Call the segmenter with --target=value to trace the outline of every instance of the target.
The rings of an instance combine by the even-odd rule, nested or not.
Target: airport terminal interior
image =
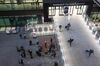
[[[0,66],[100,66],[100,0],[0,0]]]

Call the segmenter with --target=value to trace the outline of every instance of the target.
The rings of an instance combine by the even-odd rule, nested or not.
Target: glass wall
[[[43,9],[43,0],[0,0],[0,11],[4,11],[13,10],[38,10],[36,9],[40,10],[38,9]]]
[[[56,7],[49,7],[49,16],[55,16],[56,12]]]
[[[77,10],[77,15],[82,15],[84,7],[84,5],[78,6],[80,5],[76,6]]]
[[[59,15],[63,15],[64,13],[64,6],[60,6],[59,9]]]
[[[32,22],[34,23],[37,22],[38,19],[37,16],[25,16],[17,17],[13,16],[15,17],[0,17],[0,27],[12,27],[21,26],[25,26],[27,23]]]
[[[92,21],[96,21],[100,22],[100,12],[92,12],[90,17]]]

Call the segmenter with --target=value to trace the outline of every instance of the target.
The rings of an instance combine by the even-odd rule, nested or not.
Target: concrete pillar
[[[49,6],[48,3],[44,3],[43,6],[44,10],[43,8],[44,12],[44,22],[48,22],[48,18],[49,12],[48,14],[49,9],[48,11]]]

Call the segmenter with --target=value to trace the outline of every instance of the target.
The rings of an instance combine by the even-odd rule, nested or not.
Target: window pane
[[[9,10],[11,10],[11,4],[7,4],[3,5],[5,4],[0,4],[0,11]]]
[[[15,11],[16,10],[24,10],[24,8],[23,4],[14,4]]]
[[[42,32],[42,28],[40,26],[39,28],[39,32]]]
[[[28,4],[24,4],[25,10],[31,10],[32,8],[32,6],[29,2]]]
[[[48,31],[48,28],[46,27],[44,27],[44,31]]]

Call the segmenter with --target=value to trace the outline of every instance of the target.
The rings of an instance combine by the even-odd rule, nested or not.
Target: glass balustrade
[[[37,16],[25,16],[21,17],[0,17],[0,27],[4,27],[17,26],[21,26],[24,25],[22,26],[27,25],[25,24],[32,22],[30,23],[34,23],[38,22],[38,20]]]
[[[0,11],[4,11],[17,10],[39,10],[43,9],[43,0],[23,0],[19,3],[18,4],[17,0],[0,0]],[[19,0],[19,1],[20,1],[21,0]]]

